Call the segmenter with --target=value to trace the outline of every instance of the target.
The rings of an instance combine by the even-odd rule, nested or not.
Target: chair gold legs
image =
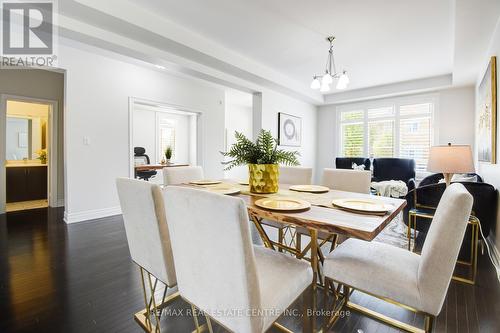
[[[479,240],[479,233],[480,223],[479,219],[471,215],[468,224],[471,229],[471,236],[470,259],[467,261],[457,260],[457,264],[469,266],[471,270],[470,277],[465,277],[453,275],[452,280],[468,284],[474,285],[477,273],[477,263]],[[416,237],[417,221],[417,217],[432,219],[433,215],[427,213],[423,213],[415,212],[410,211],[407,229],[408,246],[408,250],[411,250],[412,237],[411,230],[412,228],[414,230],[413,237],[413,241],[414,247],[413,252],[415,252]]]
[[[141,277],[141,282],[143,290],[145,309],[135,313],[134,318],[139,325],[147,332],[161,332],[160,323],[162,309],[169,304],[179,296],[178,292],[173,293],[167,297],[167,286],[166,286],[162,296],[161,303],[157,304],[155,293],[157,291],[158,279],[157,279],[145,269],[139,266]],[[147,286],[150,288],[146,288],[146,284],[145,279],[147,279]],[[154,324],[152,321],[152,317],[154,317]],[[154,284],[152,281],[154,279]]]
[[[424,329],[419,328],[397,320],[350,301],[350,296],[354,288],[338,283],[338,287],[336,288],[333,280],[327,279],[325,286],[332,291],[334,298],[332,309],[332,315],[326,324],[323,331],[326,331],[333,326],[339,317],[338,316],[339,311],[344,307],[350,309],[397,328],[408,332],[417,333],[428,333],[432,332],[434,317],[392,300],[385,298],[360,290],[362,292],[406,309],[417,313],[421,313],[425,315]],[[342,286],[342,293],[339,292]]]
[[[433,316],[427,315],[425,318],[425,332],[432,332],[433,328],[434,318]]]

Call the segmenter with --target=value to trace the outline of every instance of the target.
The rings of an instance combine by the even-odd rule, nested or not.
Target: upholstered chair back
[[[248,220],[249,220],[245,204],[241,199],[208,192],[203,190],[174,186],[168,186],[163,190],[168,222],[172,236],[172,246],[176,268],[179,291],[182,297],[210,315],[233,332],[261,332],[263,324],[259,316],[249,316],[246,310],[251,309],[258,309],[260,304],[260,294],[255,261]],[[232,314],[227,311],[236,311]],[[238,311],[244,311],[241,315]]]
[[[445,191],[439,203],[426,238],[421,255],[421,259],[418,270],[418,288],[423,306],[426,312],[433,315],[438,315],[440,311],[444,301],[463,239],[472,207],[473,201],[473,197],[465,188],[462,184],[457,183],[453,183]]]
[[[371,171],[361,170],[339,169],[335,169],[325,168],[323,172],[322,185],[330,188],[336,190],[352,192],[363,193],[367,194],[370,193],[371,175]]]
[[[178,184],[187,183],[194,180],[201,180],[204,176],[202,167],[198,166],[185,166],[183,167],[169,167],[163,168],[164,181],[164,185],[171,185]]]
[[[279,166],[279,183],[283,184],[294,185],[310,185],[312,182],[312,168],[304,167],[295,167]]]
[[[155,184],[144,181],[125,178],[118,178],[116,182],[125,228],[128,244],[132,260],[152,274],[157,278],[171,288],[176,285],[176,278],[168,227],[166,221],[163,199],[160,187]]]

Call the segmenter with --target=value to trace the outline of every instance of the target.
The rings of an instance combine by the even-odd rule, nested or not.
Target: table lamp
[[[443,173],[447,187],[450,184],[453,174],[458,173],[470,173],[475,172],[475,169],[473,160],[471,147],[468,145],[452,145],[449,142],[448,145],[436,146],[431,147],[427,168],[429,172]]]

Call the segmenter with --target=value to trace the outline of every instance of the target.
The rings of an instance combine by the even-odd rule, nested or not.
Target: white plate
[[[354,212],[368,214],[383,215],[390,211],[394,208],[392,205],[384,203],[378,200],[364,199],[356,199],[334,199],[332,202],[333,205],[339,208]]]
[[[316,185],[294,185],[289,187],[290,190],[301,192],[316,193],[325,193],[329,191],[329,188],[324,186]]]
[[[212,180],[194,180],[189,182],[190,184],[201,185],[211,185],[218,184],[222,183],[222,181]]]
[[[280,211],[290,211],[310,209],[311,205],[309,202],[303,200],[291,198],[263,198],[255,201],[255,205],[259,207],[271,210]]]
[[[240,189],[233,186],[227,185],[216,185],[214,186],[208,187],[205,189],[209,191],[215,193],[228,195],[232,195],[240,193]]]

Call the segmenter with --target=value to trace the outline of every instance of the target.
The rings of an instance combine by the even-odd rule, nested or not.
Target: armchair
[[[472,210],[472,215],[478,218],[484,236],[488,237],[492,226],[496,225],[498,197],[498,192],[492,185],[481,182],[460,182],[474,198]],[[432,211],[437,207],[446,188],[446,183],[434,183],[426,185],[421,185],[408,194],[408,210],[416,208]],[[471,237],[471,230],[468,228],[460,252],[459,258],[462,259],[470,257]],[[416,229],[425,234],[428,230],[430,226],[430,220],[426,218],[416,217]],[[439,173],[425,178],[439,179]],[[408,216],[405,216],[405,223],[408,224]]]
[[[409,203],[412,199],[412,190],[416,188],[415,177],[415,162],[413,159],[391,158],[376,158],[373,162],[373,176],[372,180],[377,182],[389,180],[400,180],[406,183],[408,190],[408,195],[405,197],[408,203],[408,204],[403,211],[403,218],[406,224],[408,223]]]

